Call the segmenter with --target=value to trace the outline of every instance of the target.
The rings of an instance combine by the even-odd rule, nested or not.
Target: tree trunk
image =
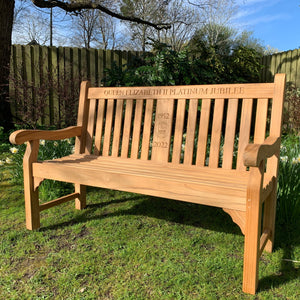
[[[7,130],[12,127],[12,118],[9,101],[9,79],[8,81],[9,74],[9,70],[11,47],[11,40],[13,21],[14,8],[15,0],[0,0],[0,126],[4,127],[6,131]]]

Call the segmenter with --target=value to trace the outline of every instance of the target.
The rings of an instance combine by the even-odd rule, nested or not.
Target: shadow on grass
[[[133,194],[122,198],[113,200],[113,193],[107,201],[88,205],[81,215],[75,217],[68,221],[41,228],[40,231],[44,231],[55,230],[60,228],[82,223],[103,218],[129,215],[144,216],[151,217],[176,223],[198,227],[214,231],[242,235],[240,229],[222,209],[203,205],[189,203],[173,200]],[[287,261],[293,259],[293,248],[300,243],[297,229],[286,233],[277,228],[275,249],[283,249],[284,253],[282,258],[287,260],[282,260],[280,271],[273,275],[265,277],[260,279],[258,291],[264,291],[268,290],[272,287],[277,287],[295,279],[300,278],[300,269],[295,267],[292,261]],[[119,210],[112,212],[104,212],[101,214],[93,215],[92,213],[99,209],[112,205],[125,203],[129,201],[134,201],[138,202],[128,209],[124,209],[121,205]]]
[[[300,265],[297,267],[293,261],[295,260],[300,261],[294,255],[294,248],[300,245],[300,234],[299,236],[300,228],[300,222],[299,219],[297,223],[291,229],[291,226],[277,226],[276,230],[275,243],[275,250],[282,249],[283,253],[281,262],[280,269],[277,273],[263,278],[259,281],[259,287],[258,291],[265,291],[270,289],[270,287],[277,287],[295,279],[300,280]]]
[[[111,200],[94,204],[88,204],[86,208],[81,215],[75,217],[68,221],[54,224],[46,227],[42,227],[40,231],[54,230],[60,228],[103,218],[127,215],[135,215],[151,217],[179,224],[189,225],[219,232],[230,233],[242,235],[242,234],[238,226],[232,222],[231,217],[225,213],[222,209],[203,205],[190,203],[167,199],[134,194],[130,197],[126,197],[119,199]],[[105,212],[93,216],[91,213],[99,209],[112,205],[125,203],[129,201],[137,201],[137,203],[128,209],[120,209],[114,212]]]

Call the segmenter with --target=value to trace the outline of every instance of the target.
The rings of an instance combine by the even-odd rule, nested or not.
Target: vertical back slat
[[[140,100],[136,100],[135,114],[134,119],[134,123],[132,140],[131,153],[130,157],[135,159],[138,158],[139,149],[140,139],[141,123],[142,119],[143,107],[143,99],[138,99]]]
[[[187,124],[186,140],[185,144],[184,159],[184,164],[188,164],[191,165],[193,160],[193,153],[195,141],[195,134],[197,115],[198,103],[198,99],[191,99],[189,102],[189,108]]]
[[[224,99],[216,99],[215,102],[213,118],[212,130],[211,141],[210,150],[209,163],[209,167],[216,168],[218,167],[220,150],[220,143],[221,139],[222,125],[224,106]]]
[[[255,143],[261,143],[265,140],[266,134],[266,129],[268,106],[268,99],[258,99],[257,102],[256,116],[255,123],[254,142]]]
[[[121,157],[126,158],[128,157],[129,143],[130,139],[131,125],[132,119],[133,103],[133,99],[127,99],[126,101],[126,105],[125,114],[122,140]]]
[[[211,99],[203,99],[202,101],[201,110],[200,121],[198,137],[197,152],[196,161],[196,165],[203,166],[204,166],[205,162],[206,154],[207,140],[209,124],[210,113]]]
[[[103,127],[104,113],[105,100],[103,99],[101,99],[99,100],[98,101],[97,119],[96,124],[95,139],[95,143],[94,154],[96,155],[100,155],[101,144],[103,131]]]
[[[245,148],[249,142],[250,135],[251,121],[252,111],[253,99],[243,99],[240,128],[239,141],[238,148],[237,165],[237,169],[240,170],[245,170],[246,168],[243,163],[243,155]]]
[[[185,113],[186,99],[179,99],[177,103],[176,118],[175,128],[173,146],[172,158],[172,162],[177,163],[181,162],[180,161],[182,149],[182,143],[183,129],[184,125]]]
[[[170,150],[170,146],[172,127],[173,117],[174,99],[159,99],[157,101],[155,121],[153,137],[152,151],[151,160],[159,162],[168,162],[169,158]]]
[[[94,129],[95,124],[96,106],[96,99],[90,99],[90,103],[88,120],[87,129],[86,144],[85,153],[87,154],[91,154],[92,150],[93,143]]]
[[[153,104],[154,100],[152,99],[147,99],[146,102],[145,114],[143,130],[142,144],[141,155],[141,159],[146,160],[148,160],[149,154],[149,149],[151,132],[152,124]]]
[[[123,104],[123,100],[121,99],[116,101],[118,102],[117,103],[115,115],[114,130],[113,137],[112,152],[112,156],[118,156],[119,150],[120,141],[121,129],[122,122]]]
[[[113,117],[114,99],[109,99],[107,102],[106,116],[105,121],[105,128],[104,135],[103,148],[102,155],[104,156],[108,156],[109,154],[110,145],[111,139],[111,134]]]
[[[222,168],[227,169],[231,169],[232,167],[233,156],[234,144],[236,128],[237,111],[238,107],[238,99],[229,99],[228,102],[228,107],[226,121],[225,137],[224,140],[223,155]]]

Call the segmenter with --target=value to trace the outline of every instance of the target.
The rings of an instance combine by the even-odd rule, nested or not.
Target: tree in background
[[[11,50],[12,30],[14,19],[15,0],[0,0],[0,41],[1,45],[0,50],[0,125],[6,129],[9,129],[12,125],[12,119],[9,102],[8,103],[9,95],[8,79],[9,77],[9,66]],[[139,18],[135,16],[125,16],[113,6],[111,1],[101,1],[101,3],[96,3],[91,0],[64,0],[30,0],[34,5],[40,8],[46,8],[48,9],[57,7],[67,12],[71,13],[78,12],[84,9],[96,9],[113,17],[123,20],[145,24],[149,25],[159,30],[168,26],[168,24],[159,24]]]
[[[97,40],[97,36],[98,32],[97,33],[98,25],[98,12],[94,10],[82,10],[78,15],[74,17],[72,21],[73,25],[73,35],[71,39],[71,42],[73,46],[89,48],[91,47],[91,43]]]
[[[27,44],[33,41],[40,45],[44,45],[50,41],[49,19],[48,15],[47,18],[45,15],[38,12],[30,11],[27,10],[22,12],[20,18],[15,22],[14,26],[13,41],[19,44]]]
[[[99,11],[93,10],[84,10],[72,17],[72,27],[73,35],[70,40],[72,45],[79,47],[89,48],[93,47],[105,49],[114,49],[118,43],[117,38],[117,31],[116,20],[110,16]]]
[[[163,23],[167,10],[168,0],[121,0],[121,11],[124,15],[129,16],[135,16],[142,19],[158,23]],[[132,41],[144,52],[151,49],[148,42],[150,37],[157,37],[157,32],[153,30],[153,28],[146,24],[130,23],[126,25],[129,26]]]
[[[158,41],[168,44],[173,50],[178,51],[182,50],[192,36],[196,29],[201,23],[199,13],[196,9],[189,5],[187,5],[186,1],[180,0],[172,0],[167,9],[165,17],[167,21],[172,26],[168,29],[162,31],[158,38]]]
[[[119,38],[117,34],[117,20],[108,15],[101,12],[98,12],[99,15],[98,20],[98,24],[99,28],[98,30],[100,34],[98,40],[97,38],[96,46],[103,49],[111,49],[113,50],[117,48],[115,47],[122,47],[122,39]]]
[[[236,30],[228,26],[217,24],[207,24],[198,30],[197,30],[188,45],[190,53],[203,61],[209,66],[214,69],[215,77],[217,82],[225,80],[225,82],[236,82],[257,81],[261,66],[260,65],[261,58],[263,54],[263,48],[256,39],[252,38],[251,32],[247,32],[245,31],[239,34]]]
[[[0,52],[0,125],[6,129],[10,128],[12,125],[12,119],[9,102],[8,103],[9,91],[9,83],[8,79],[9,75],[9,69],[11,46],[11,39],[12,29],[14,18],[14,1],[0,0],[0,45],[1,43]]]

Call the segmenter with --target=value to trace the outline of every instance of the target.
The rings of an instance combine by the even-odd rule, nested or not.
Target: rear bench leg
[[[84,209],[86,206],[86,186],[84,185],[79,184],[75,184],[75,193],[79,193],[79,197],[75,199],[75,208],[79,210]]]
[[[271,253],[273,249],[275,232],[275,226],[276,206],[276,202],[277,198],[276,191],[277,183],[275,183],[274,186],[273,190],[269,196],[265,201],[264,208],[264,213],[263,228],[265,229],[269,229],[270,231],[270,236],[268,240],[264,249],[266,251]]]
[[[23,162],[24,191],[25,206],[26,224],[26,228],[30,230],[38,229],[40,226],[40,212],[38,194],[38,187],[35,187],[34,183],[34,179],[32,171],[32,163],[37,161],[38,152],[39,148],[39,143],[38,139],[33,141],[27,142],[27,147],[24,155]]]

